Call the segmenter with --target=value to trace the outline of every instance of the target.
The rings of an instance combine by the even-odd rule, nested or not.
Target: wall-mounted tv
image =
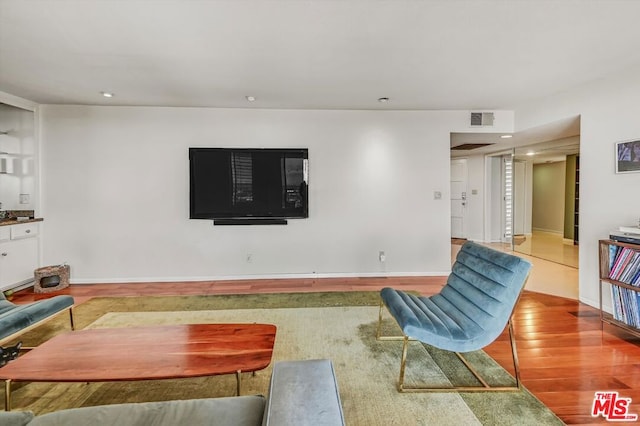
[[[231,224],[242,223],[244,219],[275,219],[308,218],[308,149],[258,149],[236,148],[189,148],[190,174],[190,219],[229,219]]]

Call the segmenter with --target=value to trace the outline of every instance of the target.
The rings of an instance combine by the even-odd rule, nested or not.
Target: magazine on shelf
[[[633,327],[640,328],[640,316],[639,303],[640,293],[613,285],[612,288],[613,316],[615,320],[622,322]]]
[[[623,247],[614,252],[610,250],[610,255],[614,255],[613,261],[610,256],[609,260],[610,265],[609,278],[629,284],[636,285],[640,280],[640,250]]]

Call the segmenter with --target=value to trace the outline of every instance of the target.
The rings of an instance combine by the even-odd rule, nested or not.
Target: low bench
[[[152,424],[157,426],[198,425],[212,424],[230,426],[345,426],[335,375],[331,361],[323,358],[323,360],[282,361],[274,363],[268,398],[259,395],[232,397],[105,405],[61,410],[36,416],[31,412],[0,412],[0,424],[16,426],[84,426],[88,424],[100,424],[100,426],[134,426],[144,424]]]
[[[67,310],[69,311],[70,323],[71,329],[74,329],[72,310],[74,300],[72,296],[66,295],[60,295],[26,304],[15,304],[7,300],[2,292],[0,292],[0,346],[15,339],[18,336],[32,329],[53,318]]]
[[[321,360],[283,361],[274,364],[264,421],[263,425],[330,426],[344,426],[344,421],[340,397],[334,370],[331,361],[326,359]]]

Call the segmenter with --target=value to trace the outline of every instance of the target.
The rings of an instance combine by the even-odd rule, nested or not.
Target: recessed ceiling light
[[[378,102],[384,103],[389,101],[389,98],[387,97],[380,97],[382,98],[378,98]]]
[[[531,156],[535,155],[535,152],[531,151],[530,151],[526,153],[527,156]]]
[[[514,136],[510,134],[507,134],[499,136],[504,139],[512,138]]]
[[[256,101],[256,98],[253,96],[246,96],[246,100],[250,102],[252,102]]]
[[[111,98],[115,95],[113,93],[107,92],[99,92],[101,93],[103,97]]]

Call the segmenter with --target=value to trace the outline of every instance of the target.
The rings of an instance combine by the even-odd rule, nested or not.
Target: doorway
[[[504,249],[536,257],[578,269],[579,195],[579,135],[552,141],[513,148],[509,151],[487,154],[485,158],[487,195],[485,199],[487,207],[487,214],[485,222],[485,241],[492,243],[501,243]]]
[[[553,141],[553,144],[545,143],[536,144],[515,148],[516,162],[523,164],[525,168],[520,184],[516,184],[517,191],[520,191],[525,199],[522,204],[525,211],[524,220],[524,232],[514,234],[513,247],[514,251],[569,266],[578,269],[579,248],[578,244],[579,178],[577,178],[579,171],[579,136]]]
[[[578,246],[561,231],[555,229],[553,242],[545,241],[541,247],[543,230],[533,228],[533,212],[538,209],[545,209],[544,203],[537,199],[533,201],[534,175],[534,165],[554,161],[552,157],[561,157],[567,164],[571,156],[579,156],[580,116],[573,116],[558,121],[512,133],[451,133],[451,159],[467,158],[472,176],[479,174],[478,164],[482,158],[484,167],[483,204],[484,210],[481,233],[483,243],[508,252],[517,252],[541,259],[542,264],[548,263],[551,269],[570,270],[577,285],[559,289],[554,274],[550,274],[548,280],[549,288],[541,291],[577,299]],[[575,217],[575,225],[579,225],[577,218],[579,209],[577,184],[565,183],[565,187],[575,187],[574,201],[563,201],[563,206],[570,207],[572,202],[576,205],[575,212],[565,208],[564,216]],[[504,177],[507,173],[503,158],[514,155],[510,172],[512,176],[510,198]],[[552,247],[560,251],[570,251],[574,260],[572,264],[561,257],[553,257]],[[478,226],[479,221],[467,218],[467,232],[472,235],[479,231]],[[574,225],[576,243],[579,229]],[[510,211],[507,206],[509,200],[512,206]],[[527,155],[530,150],[534,151],[533,155]]]

